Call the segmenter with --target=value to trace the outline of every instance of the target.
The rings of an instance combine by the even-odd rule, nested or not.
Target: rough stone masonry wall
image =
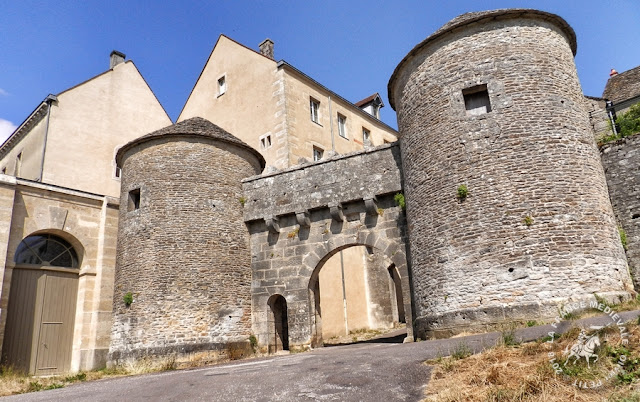
[[[594,294],[626,297],[630,281],[607,190],[604,174],[588,118],[570,47],[564,33],[552,22],[534,18],[488,19],[457,29],[422,48],[397,75],[394,88],[401,140],[418,336],[451,334],[467,327],[491,325],[501,321],[556,316],[558,305],[571,299],[592,298]],[[491,103],[491,112],[476,116],[467,115],[462,91],[467,88],[486,83]],[[467,184],[469,195],[462,203],[455,197],[460,184]]]
[[[229,342],[247,342],[251,332],[251,264],[248,233],[242,219],[242,194],[241,179],[256,174],[255,157],[243,149],[210,139],[187,138],[182,140],[154,140],[137,145],[124,156],[114,299],[114,319],[110,352],[111,363],[116,363],[145,355],[158,356],[176,354],[180,358],[192,359],[199,354],[205,359],[216,359],[208,352],[224,349]],[[140,209],[128,211],[128,191],[140,188]],[[133,293],[133,302],[129,308],[124,305],[123,296],[128,292]]]
[[[386,256],[397,266],[401,276],[407,319],[411,323],[410,293],[405,244],[406,234],[404,214],[394,201],[393,196],[402,190],[398,144],[391,144],[292,168],[278,173],[245,179],[243,186],[246,199],[244,217],[251,235],[253,315],[253,328],[261,345],[268,345],[271,335],[268,323],[270,312],[267,302],[272,295],[279,294],[285,297],[288,306],[289,338],[293,347],[319,342],[321,331],[315,317],[313,283],[323,263],[340,250],[353,245],[365,245]],[[387,279],[381,285],[388,291],[389,284]]]
[[[640,291],[640,176],[637,171],[640,164],[640,134],[622,139],[606,145],[601,149],[602,161],[607,179],[609,193],[617,221],[627,235],[627,248],[626,253],[635,289]]]

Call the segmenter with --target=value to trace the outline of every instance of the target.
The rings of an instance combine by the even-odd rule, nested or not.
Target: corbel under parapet
[[[370,215],[377,215],[378,213],[377,198],[374,196],[368,196],[370,197],[363,198],[365,205],[365,209],[367,214]]]
[[[274,216],[268,216],[264,218],[265,223],[269,231],[273,233],[280,233],[279,218]]]
[[[310,227],[310,215],[308,211],[304,210],[305,211],[297,212],[295,213],[298,224],[302,227]]]
[[[342,209],[342,204],[338,202],[330,202],[328,205],[332,218],[336,221],[341,222],[344,220],[344,215]]]

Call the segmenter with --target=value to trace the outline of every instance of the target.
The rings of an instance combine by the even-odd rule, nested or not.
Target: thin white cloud
[[[14,132],[17,127],[16,125],[15,125],[11,122],[7,120],[0,118],[0,144],[1,144]]]
[[[0,96],[9,96],[9,93],[5,90],[1,88],[0,89]]]

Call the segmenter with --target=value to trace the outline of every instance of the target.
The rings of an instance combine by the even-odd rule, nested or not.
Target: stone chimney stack
[[[261,54],[271,59],[274,59],[274,42],[267,38],[259,45],[260,51]]]
[[[110,55],[110,62],[109,69],[113,68],[117,65],[122,63],[125,61],[126,55],[116,50],[113,50]]]

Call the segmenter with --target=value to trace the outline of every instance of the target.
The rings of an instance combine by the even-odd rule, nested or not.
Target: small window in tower
[[[117,179],[120,179],[121,177],[121,168],[117,166],[116,165],[114,173],[114,177]]]
[[[467,115],[479,115],[491,112],[491,106],[486,84],[485,84],[467,88],[462,91],[464,99],[466,112]]]
[[[1,168],[3,169],[1,170],[2,174],[6,174],[7,169],[6,166]]]
[[[129,190],[128,205],[128,210],[129,212],[140,209],[140,198],[141,200],[140,192],[140,188],[137,188],[130,191]]]
[[[223,95],[226,91],[226,76],[223,76],[218,79],[218,96],[219,96]]]
[[[318,147],[314,146],[313,149],[313,159],[314,161],[318,161],[322,159],[323,157],[324,150]]]

